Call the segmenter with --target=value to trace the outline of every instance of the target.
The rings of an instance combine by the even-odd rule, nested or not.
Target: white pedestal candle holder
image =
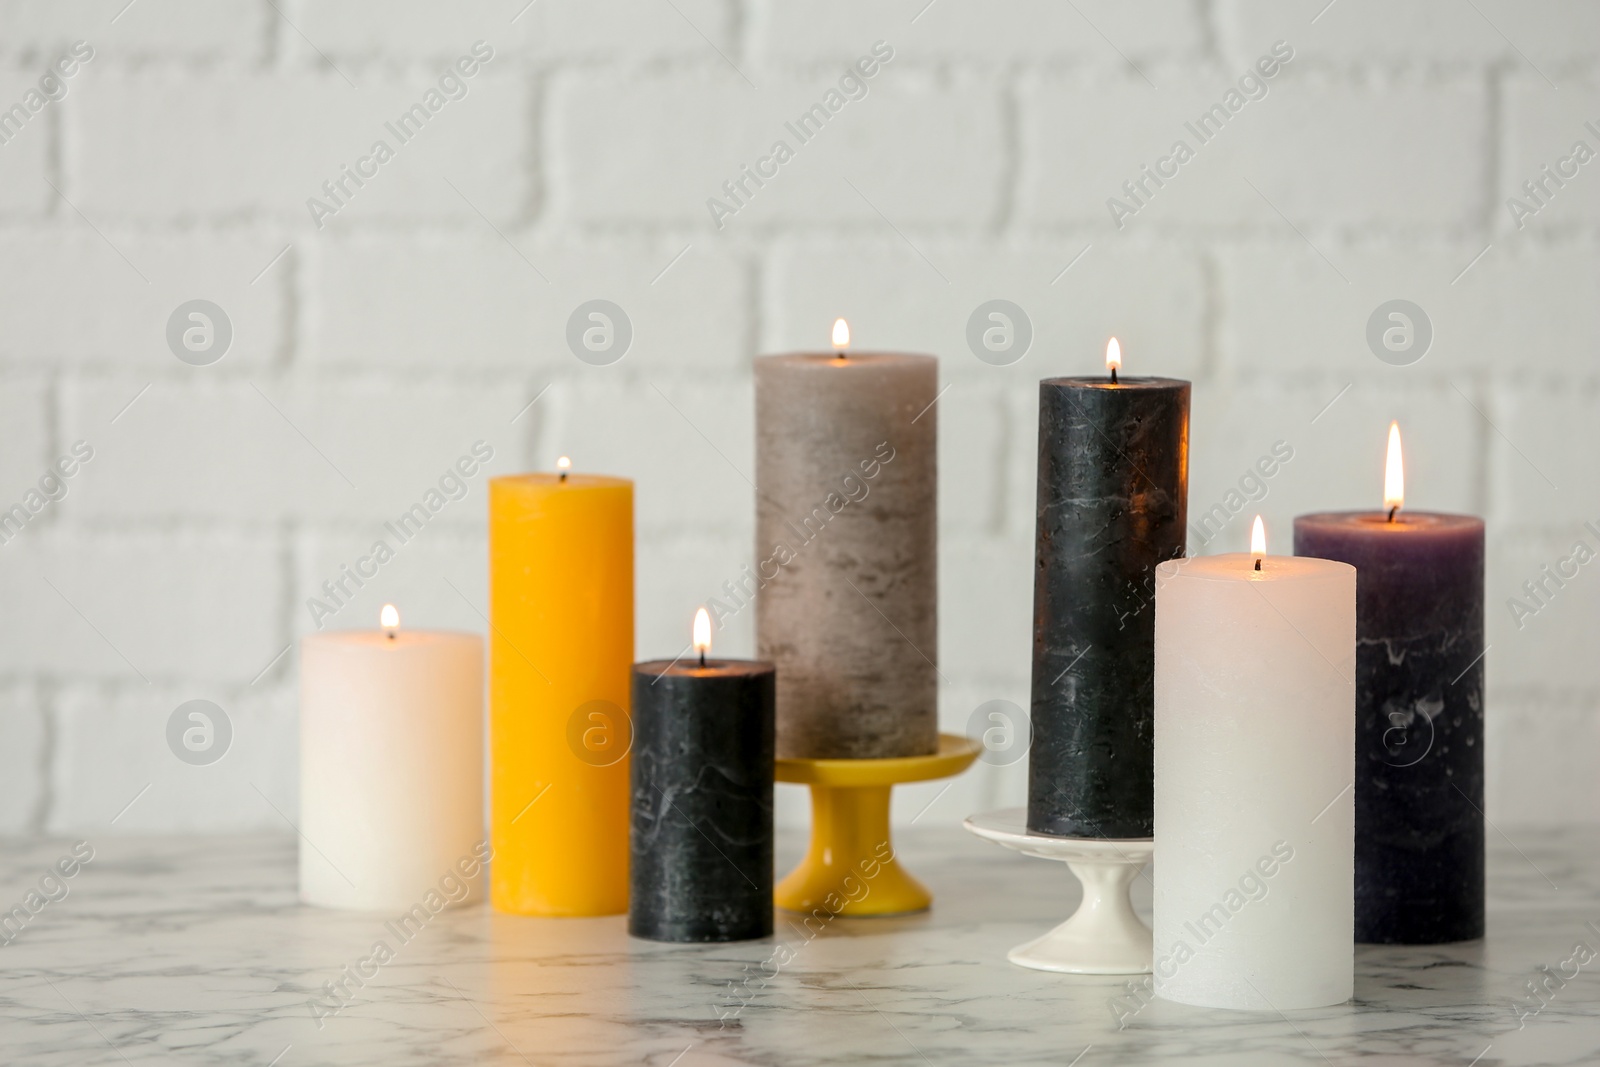
[[[1076,912],[1066,921],[1040,937],[1012,948],[1007,957],[1012,963],[1033,969],[1076,974],[1140,974],[1151,972],[1152,930],[1134,913],[1129,897],[1129,886],[1153,854],[1153,839],[1101,839],[1062,837],[1032,833],[1026,827],[1026,808],[1013,808],[972,816],[963,823],[970,832],[1025,855],[1064,862],[1083,885],[1083,898]]]

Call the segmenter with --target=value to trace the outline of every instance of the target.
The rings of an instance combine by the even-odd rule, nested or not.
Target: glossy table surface
[[[1141,1009],[1123,979],[1046,974],[1009,965],[1004,953],[1069,915],[1079,893],[1064,866],[1010,853],[952,827],[914,828],[897,836],[898,852],[937,897],[931,912],[902,918],[812,921],[781,913],[774,941],[716,946],[670,946],[631,941],[623,917],[552,921],[495,915],[481,906],[442,912],[403,942],[380,915],[317,911],[296,904],[293,837],[103,839],[75,878],[47,883],[52,895],[0,951],[0,1061],[8,1065],[148,1064],[607,1065],[1108,1064],[1474,1064],[1594,1064],[1600,1060],[1600,957],[1578,966],[1575,944],[1600,951],[1600,831],[1491,831],[1489,936],[1485,942],[1426,948],[1358,947],[1355,1000],[1337,1008],[1279,1015],[1202,1010],[1156,1001]],[[19,905],[72,844],[61,839],[0,842],[0,907]],[[345,999],[328,1000],[324,985],[372,958],[380,939],[392,950]],[[781,871],[804,850],[803,834],[785,833],[779,847]],[[1148,919],[1150,884],[1139,881],[1134,900]],[[1535,1000],[1524,983],[1543,978],[1551,992]]]

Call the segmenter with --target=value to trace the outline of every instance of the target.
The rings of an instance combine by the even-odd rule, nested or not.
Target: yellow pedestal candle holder
[[[803,861],[778,884],[773,895],[779,909],[810,913],[819,908],[851,917],[895,915],[923,910],[930,906],[933,896],[900,865],[894,854],[889,826],[890,796],[892,785],[945,778],[966,770],[981,751],[979,743],[960,735],[940,734],[938,751],[934,755],[883,759],[776,759],[776,781],[810,785],[813,817],[809,849]]]

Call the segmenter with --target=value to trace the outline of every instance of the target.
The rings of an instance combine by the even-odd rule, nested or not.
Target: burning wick
[[[699,665],[703,669],[706,665],[706,657],[711,645],[711,629],[709,616],[705,608],[701,607],[696,612],[693,623],[693,636],[692,641],[694,649],[698,652]]]
[[[847,358],[847,352],[850,342],[850,333],[848,325],[845,319],[841,317],[836,319],[832,329],[832,343],[836,351],[837,358],[843,360]]]
[[[1113,336],[1108,342],[1105,357],[1106,364],[1109,371],[1111,383],[1114,385],[1118,383],[1118,370],[1121,364],[1121,351],[1119,341]]]
[[[1258,514],[1254,521],[1251,536],[1251,553],[1256,557],[1254,563],[1254,570],[1258,572],[1262,570],[1262,558],[1266,552],[1266,541],[1262,518]]]
[[[1401,441],[1397,422],[1392,422],[1388,438],[1386,462],[1384,503],[1388,510],[1388,523],[1394,523],[1397,511],[1403,506],[1404,494],[1404,479]]]
[[[380,611],[380,625],[385,630],[387,638],[392,641],[396,639],[397,633],[400,623],[400,618],[397,608],[391,604],[385,604]]]
[[[569,457],[563,455],[559,457],[556,464],[559,474],[559,481],[563,483],[567,480],[568,474],[571,467],[571,461]]]

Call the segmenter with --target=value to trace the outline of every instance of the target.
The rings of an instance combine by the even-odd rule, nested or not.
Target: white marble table
[[[937,897],[932,913],[898,920],[834,920],[809,939],[780,919],[780,936],[796,954],[762,985],[758,978],[776,943],[684,948],[629,941],[622,917],[565,921],[510,918],[476,907],[435,917],[320,1028],[307,1003],[381,938],[398,945],[381,916],[314,911],[294,903],[295,842],[289,837],[102,840],[64,899],[47,904],[0,953],[0,1064],[350,1064],[723,1065],[994,1064],[1349,1064],[1595,1064],[1600,1053],[1600,958],[1589,964],[1518,1030],[1519,987],[1542,965],[1558,968],[1580,939],[1600,950],[1600,877],[1600,832],[1495,836],[1491,854],[1489,938],[1484,943],[1438,948],[1357,948],[1356,1000],[1339,1008],[1293,1013],[1227,1013],[1154,1002],[1119,1027],[1109,1004],[1127,982],[1028,971],[1006,963],[1005,950],[1067,915],[1078,892],[1063,868],[1002,851],[952,827],[902,834],[899,849]],[[69,846],[59,840],[0,844],[0,907],[15,904]],[[787,862],[802,844],[787,836],[780,851]],[[1148,916],[1149,885],[1135,897]]]

